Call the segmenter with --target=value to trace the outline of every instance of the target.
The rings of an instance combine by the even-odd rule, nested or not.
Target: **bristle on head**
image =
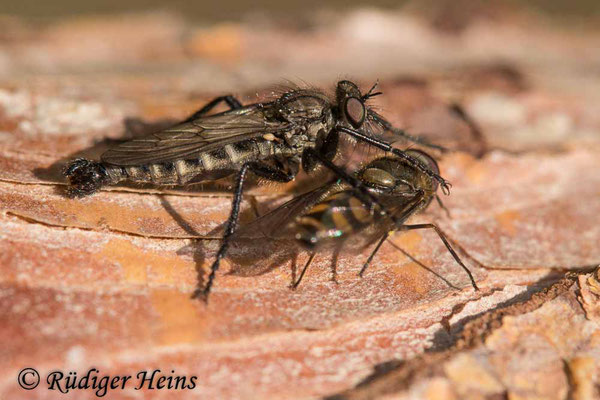
[[[92,194],[99,190],[103,185],[107,184],[109,178],[105,168],[101,163],[81,158],[70,161],[65,168],[62,174],[67,177],[69,184],[67,192],[70,197],[84,197]]]

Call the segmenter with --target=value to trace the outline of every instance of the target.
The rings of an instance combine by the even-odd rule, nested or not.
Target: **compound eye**
[[[362,101],[355,97],[349,97],[346,101],[345,106],[345,110],[346,116],[349,121],[354,128],[359,128],[363,124],[365,117],[366,112],[365,107]]]
[[[439,167],[436,161],[430,156],[426,153],[422,151],[414,149],[406,150],[406,153],[414,158],[418,159],[420,161],[432,171],[437,174],[441,173],[440,172]]]
[[[434,173],[439,175],[440,171],[439,167],[436,161],[430,156],[424,152],[419,150],[414,149],[410,149],[405,152],[412,157],[417,159],[427,167]],[[438,182],[434,181],[436,188]]]

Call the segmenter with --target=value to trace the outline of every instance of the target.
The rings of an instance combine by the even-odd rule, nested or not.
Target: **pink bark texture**
[[[0,38],[0,399],[94,399],[95,389],[49,390],[46,379],[53,370],[82,375],[96,367],[99,376],[134,376],[124,388],[108,388],[107,399],[297,399],[331,397],[343,399],[600,399],[600,169],[600,24],[563,24],[505,7],[462,13],[445,9],[430,13],[414,6],[399,10],[362,9],[322,14],[303,21],[262,19],[202,26],[172,14],[152,13],[73,18],[43,23],[2,16]],[[370,251],[319,252],[298,289],[288,287],[310,254],[286,241],[259,239],[233,246],[221,266],[208,304],[191,298],[200,274],[205,276],[217,251],[232,201],[227,183],[178,188],[124,185],[107,188],[86,199],[67,199],[61,170],[68,160],[80,156],[96,158],[115,140],[186,117],[214,96],[233,92],[245,103],[267,98],[283,84],[312,85],[333,93],[336,80],[353,79],[366,91],[377,79],[382,95],[371,100],[376,109],[397,126],[451,149],[444,153],[433,151],[444,177],[453,184],[450,196],[441,196],[449,216],[435,203],[409,222],[436,222],[473,273],[480,290],[476,291],[434,232],[418,231],[391,234],[362,279],[357,274]],[[247,223],[324,178],[301,178],[293,184],[252,186],[242,204],[241,224]],[[196,376],[194,388],[137,389],[136,373],[157,369],[165,376]],[[16,378],[24,367],[36,368],[42,380],[34,390],[23,390]],[[459,105],[473,123],[463,120],[454,106]]]

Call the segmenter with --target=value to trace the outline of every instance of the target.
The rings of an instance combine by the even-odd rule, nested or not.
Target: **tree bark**
[[[596,268],[600,262],[600,132],[597,46],[600,34],[594,27],[577,30],[545,24],[531,16],[505,10],[491,19],[473,16],[450,32],[415,13],[357,10],[303,27],[253,26],[249,23],[203,28],[162,13],[67,20],[41,26],[11,19],[0,41],[0,398],[62,399],[60,392],[47,390],[45,378],[53,370],[83,374],[94,366],[103,375],[131,375],[159,368],[167,376],[198,376],[194,390],[143,390],[144,398],[305,398],[542,399],[591,399],[600,397],[600,277]],[[108,188],[86,199],[67,199],[61,170],[67,160],[81,156],[96,158],[117,139],[141,134],[187,116],[214,96],[236,92],[246,103],[269,97],[272,85],[297,76],[332,93],[337,78],[355,78],[365,90],[378,78],[382,94],[372,103],[397,126],[453,149],[438,155],[442,175],[453,184],[451,195],[443,198],[449,217],[435,204],[410,222],[436,222],[472,271],[481,290],[475,291],[434,232],[416,231],[391,235],[362,279],[356,276],[370,249],[358,255],[343,250],[334,261],[331,252],[318,253],[297,291],[287,288],[308,256],[285,241],[258,241],[234,247],[218,273],[208,305],[189,297],[213,260],[232,200],[227,186],[209,185],[165,189],[128,185]],[[287,185],[253,187],[242,203],[242,223],[248,222],[305,189],[306,178]],[[16,383],[18,372],[26,367],[36,368],[42,377],[41,385],[28,393]],[[109,390],[110,398],[134,398],[135,381],[124,390]],[[94,390],[76,391],[77,398],[94,397]],[[460,117],[461,108],[472,122]]]

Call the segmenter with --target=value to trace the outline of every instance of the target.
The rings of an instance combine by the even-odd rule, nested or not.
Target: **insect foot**
[[[92,194],[99,190],[104,185],[108,183],[109,177],[103,165],[97,162],[96,162],[81,158],[72,161],[66,166],[62,174],[66,176],[69,182],[69,187],[67,190],[68,197],[84,197]]]

